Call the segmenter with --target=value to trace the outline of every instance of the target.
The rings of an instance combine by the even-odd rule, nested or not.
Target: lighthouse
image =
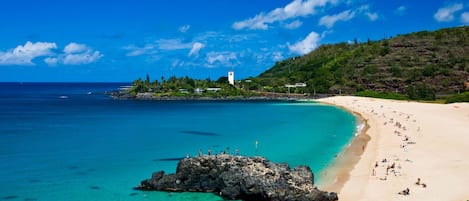
[[[233,85],[234,87],[234,71],[229,71],[228,74],[228,80],[229,84]]]

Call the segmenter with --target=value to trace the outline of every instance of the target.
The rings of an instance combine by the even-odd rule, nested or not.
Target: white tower
[[[228,78],[229,84],[233,85],[234,87],[234,71],[229,71],[228,74]]]

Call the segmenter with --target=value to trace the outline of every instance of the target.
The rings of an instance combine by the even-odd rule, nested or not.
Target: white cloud
[[[332,28],[334,24],[338,21],[346,21],[350,20],[355,17],[355,14],[356,12],[349,10],[347,10],[335,15],[327,15],[320,18],[319,25],[321,25],[325,26],[329,28]]]
[[[173,50],[188,49],[192,48],[192,43],[185,43],[180,39],[160,39],[156,41],[156,43],[159,49],[164,50]]]
[[[90,49],[89,49],[84,52],[76,54],[66,54],[64,58],[63,59],[63,63],[67,65],[76,65],[87,64],[92,63],[100,59],[100,58],[104,56],[98,51],[94,51]]]
[[[461,14],[461,22],[466,25],[469,25],[469,12],[465,12]]]
[[[86,45],[82,44],[78,44],[74,42],[71,43],[70,42],[67,46],[66,45],[63,51],[67,54],[70,54],[83,52],[87,50],[89,48]]]
[[[378,19],[378,15],[375,11],[375,13],[368,12],[364,13],[367,15],[370,21],[375,21]]]
[[[95,62],[104,56],[98,51],[96,51],[84,44],[80,44],[73,42],[72,42],[65,46],[63,50],[63,54],[61,54],[56,57],[49,57],[45,59],[44,58],[44,62],[48,64],[50,66],[56,66],[57,64],[74,65],[78,65],[87,64]]]
[[[49,59],[47,63],[52,63],[50,64],[58,63],[62,63],[68,65],[78,65],[87,64],[95,62],[104,56],[98,51],[96,51],[84,44],[79,44],[74,42],[70,42],[67,46],[66,45],[63,51],[65,53],[56,59],[58,60],[54,61],[53,59]]]
[[[397,8],[394,12],[396,15],[401,16],[405,15],[407,11],[407,7],[405,6],[401,6]]]
[[[181,33],[185,33],[192,27],[189,25],[184,25],[180,27],[179,26],[179,30]]]
[[[296,20],[292,22],[285,25],[285,28],[290,29],[295,29],[299,28],[302,24],[302,22],[298,20]]]
[[[200,49],[203,49],[201,48],[205,47],[205,45],[201,43],[197,42],[195,42],[192,47],[192,48],[189,53],[188,56],[192,56],[193,55],[198,56]]]
[[[148,44],[143,47],[138,47],[134,45],[129,45],[125,47],[122,49],[129,50],[131,51],[127,53],[126,56],[131,56],[129,57],[137,56],[145,54],[152,54],[156,53],[155,46],[152,44]]]
[[[301,41],[298,42],[293,45],[291,45],[287,43],[287,45],[290,51],[295,53],[302,54],[306,54],[317,48],[320,40],[321,38],[319,34],[313,31],[307,37]]]
[[[0,51],[0,65],[36,65],[31,61],[38,57],[53,55],[52,50],[57,48],[56,43],[44,42],[39,42],[33,43],[29,41],[24,45],[19,45],[14,49],[3,52]]]
[[[269,28],[269,24],[299,17],[304,17],[315,14],[317,7],[322,7],[330,3],[334,4],[338,0],[295,0],[282,8],[277,8],[273,10],[266,14],[265,13],[261,13],[252,18],[247,19],[242,21],[236,22],[232,25],[232,28],[237,30],[246,29],[258,29],[265,30]]]
[[[230,67],[238,65],[239,63],[237,56],[235,52],[231,52],[225,51],[223,52],[211,52],[207,53],[206,58],[207,65],[206,66],[210,68],[218,66],[226,67]]]
[[[378,13],[374,12],[369,12],[369,5],[363,5],[357,9],[353,10],[350,9],[334,15],[328,15],[321,17],[319,21],[319,25],[322,25],[327,27],[328,28],[332,28],[336,22],[341,21],[348,21],[354,18],[359,14],[363,14],[367,16],[370,21],[375,21],[379,18]]]
[[[458,11],[462,10],[463,8],[463,4],[459,3],[451,5],[450,5],[446,7],[439,8],[437,12],[434,14],[434,18],[439,22],[446,22],[453,21],[454,18],[454,14]]]
[[[44,61],[46,63],[50,66],[56,66],[58,62],[58,58],[48,57],[49,58],[45,58]]]
[[[275,61],[279,61],[284,59],[282,52],[273,52],[272,55],[272,60]]]
[[[39,42],[33,43],[29,41],[23,46],[21,44],[14,49],[6,52],[0,52],[0,65],[35,65],[32,60],[39,57],[43,57],[48,56],[43,61],[50,66],[55,66],[58,64],[68,64],[73,65],[86,64],[91,63],[96,61],[103,56],[99,51],[95,51],[84,44],[80,44],[72,42],[65,46],[62,54],[57,54],[51,51],[54,49],[58,49],[56,43],[44,42]]]

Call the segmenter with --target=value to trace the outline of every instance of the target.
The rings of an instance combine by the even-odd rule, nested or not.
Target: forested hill
[[[337,93],[339,90],[344,93],[354,93],[358,91],[369,90],[384,92],[397,92],[410,96],[417,92],[439,94],[448,94],[466,90],[465,83],[469,78],[469,26],[437,30],[432,32],[423,31],[394,37],[378,41],[370,41],[362,42],[356,41],[321,46],[307,55],[288,59],[277,63],[270,69],[253,79],[263,85],[276,86],[301,82],[309,85],[305,88],[308,92]]]

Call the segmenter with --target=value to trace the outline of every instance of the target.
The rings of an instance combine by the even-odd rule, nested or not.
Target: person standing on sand
[[[208,156],[212,155],[211,154],[211,149],[209,148],[207,152]]]

